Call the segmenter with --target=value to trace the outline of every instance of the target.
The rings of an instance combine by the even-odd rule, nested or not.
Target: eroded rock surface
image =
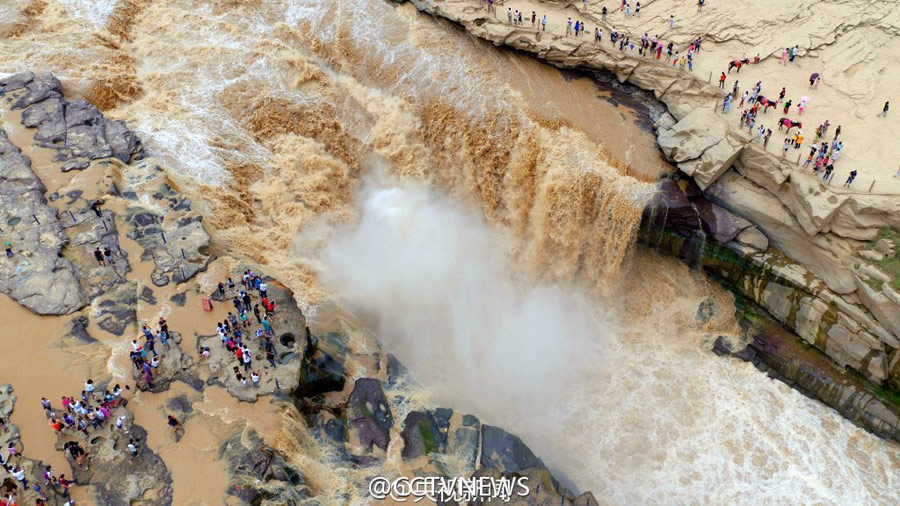
[[[4,229],[5,245],[11,252],[0,257],[0,290],[38,314],[67,314],[82,308],[87,302],[71,262],[62,257],[62,252],[69,240],[57,218],[56,210],[47,205],[44,195],[44,186],[30,167],[30,161],[9,140],[5,132],[0,131],[0,206],[4,211],[3,222],[0,227]]]

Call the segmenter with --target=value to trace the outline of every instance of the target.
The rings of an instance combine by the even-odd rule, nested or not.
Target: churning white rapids
[[[476,413],[487,421],[518,431],[546,462],[583,490],[588,489],[613,504],[891,504],[900,481],[898,448],[859,429],[827,407],[766,376],[748,363],[715,356],[710,350],[715,333],[695,321],[698,305],[714,288],[697,273],[676,262],[639,249],[623,274],[634,279],[614,295],[592,299],[576,286],[511,281],[517,268],[507,262],[508,236],[486,224],[479,215],[419,185],[369,186],[362,192],[359,223],[340,232],[325,251],[324,281],[376,324],[381,339],[444,404]]]

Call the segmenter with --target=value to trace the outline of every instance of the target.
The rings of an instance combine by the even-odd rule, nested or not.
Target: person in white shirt
[[[263,297],[268,297],[267,292],[268,284],[264,281],[262,281],[259,286],[260,296]]]
[[[14,478],[23,484],[23,488],[28,488],[28,481],[24,470],[20,467],[16,466],[11,472]]]

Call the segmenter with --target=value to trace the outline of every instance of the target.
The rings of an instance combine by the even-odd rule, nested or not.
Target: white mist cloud
[[[585,349],[595,349],[602,339],[587,300],[575,290],[561,285],[523,286],[513,280],[517,267],[509,264],[507,237],[486,224],[482,218],[426,188],[411,184],[386,188],[369,184],[360,196],[359,222],[336,233],[324,250],[321,277],[325,285],[340,296],[351,309],[369,316],[386,350],[396,355],[413,373],[415,377],[437,393],[440,401],[457,409],[470,411],[494,423],[551,409],[551,402],[561,402],[558,395],[580,380],[579,371],[603,366],[586,360]]]

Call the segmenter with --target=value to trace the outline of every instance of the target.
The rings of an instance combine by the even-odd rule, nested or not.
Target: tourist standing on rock
[[[839,147],[838,148],[834,150],[832,157],[832,161],[836,161],[838,157],[840,154],[840,147],[841,143],[839,143]]]
[[[674,15],[670,15],[669,25],[671,29],[675,27],[675,20]]]
[[[535,27],[536,19],[536,12],[534,11],[532,11],[531,16],[531,25],[533,29]]]
[[[252,353],[246,345],[243,347],[242,358],[241,358],[243,365],[245,373],[249,371],[252,365]]]
[[[109,247],[104,247],[103,253],[107,264],[108,265],[112,266],[115,262],[113,258],[113,254]]]
[[[126,446],[133,459],[139,455],[139,448],[138,444],[133,440],[135,439],[129,439],[129,441],[127,445]]]
[[[69,488],[71,483],[65,476],[65,474],[61,474],[58,480],[59,485],[63,488],[62,494],[63,498],[69,497]],[[73,500],[65,504],[74,504]]]
[[[248,293],[244,292],[243,294],[242,292],[243,309],[247,311],[253,310],[252,309],[252,301],[251,297]]]
[[[603,6],[601,12],[601,20],[602,22],[606,22],[607,12],[607,7]]]
[[[852,170],[843,186],[845,187],[849,187],[854,181],[857,175],[857,171],[856,170]]]
[[[790,48],[789,60],[790,62],[794,62],[798,52],[798,46],[794,46]]]
[[[635,15],[638,16],[639,16],[641,7],[640,1],[636,3]]]
[[[104,256],[102,251],[101,251],[99,247],[96,247],[93,253],[95,257],[98,262],[99,265],[104,266],[106,265],[104,260]]]
[[[790,147],[792,145],[792,141],[790,138],[786,138],[784,142],[783,151],[783,156],[786,157]]]
[[[546,29],[546,25],[547,21],[546,14],[542,16],[541,23],[541,27],[542,31],[545,31]]]
[[[508,11],[507,15],[508,19],[508,24],[510,24],[511,26],[513,19],[513,15],[511,7],[507,9],[509,10]]]
[[[724,114],[728,112],[731,104],[731,100],[732,95],[728,94],[725,98],[724,103],[723,101],[722,113]]]
[[[765,133],[763,144],[764,148],[766,148],[769,140],[772,134],[772,130],[771,129],[767,129],[766,134]]]
[[[27,489],[28,483],[27,477],[25,471],[20,466],[15,466],[10,472],[14,478],[22,484],[23,488]]]
[[[803,164],[804,168],[808,168],[811,164],[815,156],[817,151],[817,147],[816,146],[812,146],[809,154],[807,159],[806,160]]]
[[[885,102],[882,112],[877,116],[882,117],[886,117],[887,112],[888,114],[889,106],[889,102]]]
[[[787,64],[788,53],[788,49],[786,48],[782,50],[780,62],[781,64],[786,66]]]
[[[172,414],[168,415],[168,420],[167,422],[170,427],[172,427],[174,433],[177,433],[179,427],[182,427],[182,423],[176,419]]]
[[[705,2],[705,0],[698,0],[698,4],[697,11],[700,12],[704,6]]]
[[[6,241],[5,244],[5,251],[6,255],[8,258],[12,258],[14,254],[13,252],[12,245],[10,241]]]
[[[275,361],[275,351],[273,346],[270,341],[266,341],[266,345],[267,345],[265,350],[266,354],[266,360],[272,365],[273,369],[278,367]]]
[[[719,79],[719,87],[722,89],[724,89],[725,85],[726,78],[727,78],[725,73],[723,72],[722,72]]]
[[[783,113],[787,114],[788,113],[792,103],[791,99],[786,101],[783,109]]]
[[[95,200],[91,203],[90,207],[95,213],[98,217],[102,218],[102,211],[101,207],[102,203],[100,200]]]
[[[571,32],[573,24],[570,16],[567,21],[566,30],[565,36],[568,37],[570,32]]]
[[[829,181],[831,178],[833,171],[833,164],[829,163],[825,168],[823,179],[825,181]]]

